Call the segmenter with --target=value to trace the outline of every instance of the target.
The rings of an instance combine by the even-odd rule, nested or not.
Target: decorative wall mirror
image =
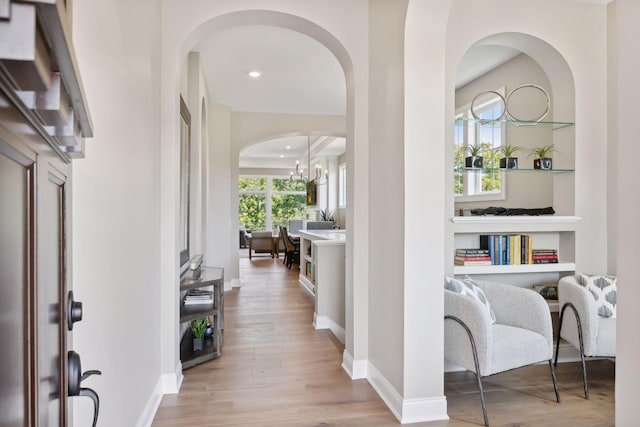
[[[180,199],[180,215],[179,219],[180,235],[179,239],[180,257],[180,266],[185,265],[189,259],[189,245],[190,185],[190,135],[191,117],[187,106],[182,97],[180,97]]]

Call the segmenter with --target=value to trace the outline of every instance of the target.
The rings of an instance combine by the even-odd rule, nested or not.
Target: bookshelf
[[[575,272],[575,231],[580,218],[575,216],[487,216],[453,217],[454,249],[479,247],[480,235],[489,234],[527,234],[532,236],[533,248],[547,248],[556,249],[558,254],[558,263],[548,264],[490,265],[453,266],[453,275],[534,275],[519,279],[535,282],[558,280],[561,276]]]
[[[224,326],[224,268],[202,267],[198,278],[191,269],[187,271],[181,280],[180,287],[180,316],[179,320],[181,328],[182,336],[180,343],[180,359],[184,370],[220,356],[222,347]],[[193,336],[189,325],[191,321],[203,317],[209,317],[213,331],[212,336],[203,338],[203,350],[194,351],[192,343]],[[214,301],[191,305],[185,304],[185,296],[191,290],[206,290],[211,292]]]

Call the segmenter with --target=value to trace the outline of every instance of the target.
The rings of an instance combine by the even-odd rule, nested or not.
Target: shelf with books
[[[455,250],[452,262],[454,275],[470,275],[535,274],[530,279],[535,282],[539,279],[554,280],[554,275],[558,277],[575,271],[575,231],[580,218],[575,216],[548,216],[515,216],[511,217],[493,216],[452,217]],[[460,260],[465,251],[483,251],[490,256],[490,263],[474,264],[470,258],[468,263]]]
[[[454,275],[494,274],[544,273],[551,272],[570,272],[575,271],[575,263],[571,262],[563,262],[561,261],[557,263],[541,264],[500,265],[461,266],[454,266],[453,271]]]

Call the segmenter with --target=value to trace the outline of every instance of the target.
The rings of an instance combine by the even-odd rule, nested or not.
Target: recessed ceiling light
[[[261,76],[262,73],[261,72],[256,70],[251,70],[253,71],[248,71],[248,75],[253,78],[257,78]]]
[[[287,150],[291,149],[291,147],[292,146],[288,145],[285,147]]]
[[[282,154],[278,157],[283,158],[284,158],[284,155]]]

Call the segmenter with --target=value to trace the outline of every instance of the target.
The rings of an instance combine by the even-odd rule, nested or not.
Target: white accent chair
[[[546,361],[549,363],[555,393],[556,401],[560,402],[553,362],[553,340],[552,323],[548,304],[539,294],[531,290],[497,282],[477,281],[495,313],[496,320],[493,324],[488,309],[474,298],[456,293],[445,289],[444,302],[445,323],[444,328],[444,347],[445,359],[468,370],[476,373],[485,425],[489,426],[481,378],[513,369]]]
[[[585,361],[585,357],[616,357],[616,318],[605,318],[598,315],[598,307],[593,296],[579,281],[579,277],[573,275],[562,278],[558,284],[558,294],[559,304],[561,308],[559,330],[556,347],[555,364],[557,364],[560,338],[565,340],[579,350],[581,359],[585,399],[589,399],[589,395]],[[571,309],[573,315],[564,316],[567,308]]]

